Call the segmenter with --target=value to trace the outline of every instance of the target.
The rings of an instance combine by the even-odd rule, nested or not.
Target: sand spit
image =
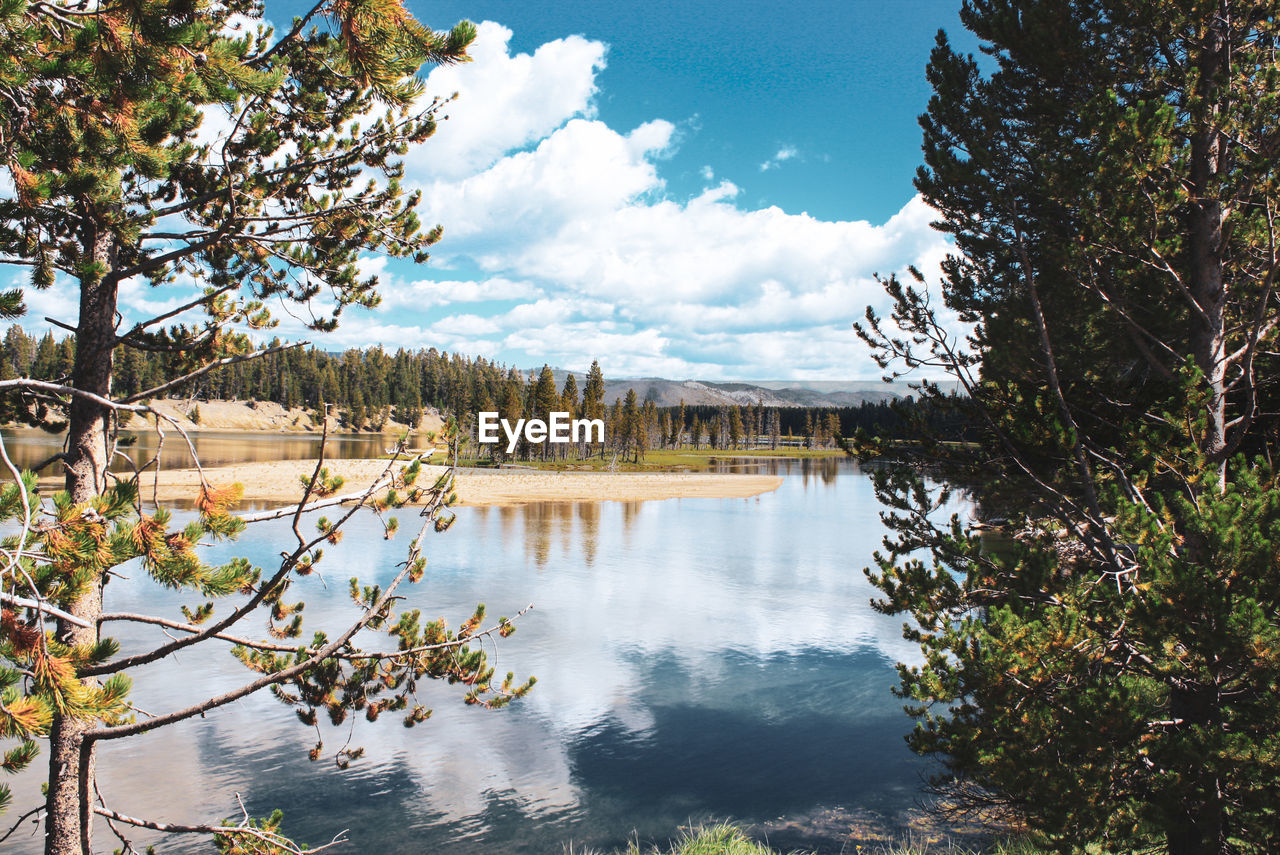
[[[477,506],[514,505],[545,501],[632,501],[677,498],[744,498],[775,490],[783,480],[780,476],[691,472],[623,472],[460,469],[456,486],[461,505]],[[204,469],[207,480],[216,487],[238,482],[244,486],[244,500],[251,502],[296,502],[303,494],[299,478],[311,476],[316,461],[299,460],[244,463]],[[335,460],[326,464],[331,475],[341,475],[346,481],[339,493],[355,492],[378,478],[386,468],[387,460]],[[156,494],[161,501],[193,499],[199,482],[196,469],[161,471]],[[429,486],[443,467],[428,466],[418,483]],[[151,496],[151,476],[144,476],[144,495]]]

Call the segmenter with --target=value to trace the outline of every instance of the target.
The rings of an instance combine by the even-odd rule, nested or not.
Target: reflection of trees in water
[[[549,560],[550,546],[550,530],[554,515],[550,505],[546,503],[533,503],[522,506],[525,551],[527,558],[531,558],[539,569],[543,569]]]
[[[514,520],[519,514],[525,557],[541,570],[550,560],[552,542],[559,542],[558,559],[573,561],[576,554],[580,554],[586,566],[593,566],[598,553],[601,522],[601,502],[537,502],[514,507],[503,507],[498,509],[505,523],[502,533],[504,540],[515,535]],[[624,528],[629,527],[640,503],[634,501],[632,509],[624,508]]]
[[[635,522],[644,503],[640,501],[628,501],[622,503],[622,531],[624,547],[629,550],[632,545],[632,536],[634,532]]]
[[[505,510],[517,512],[521,515],[525,556],[541,569],[549,562],[551,546],[554,540],[559,540],[559,559],[570,560],[576,551],[574,542],[575,508],[583,530],[579,538],[580,548],[588,566],[593,562],[597,551],[600,508],[597,503],[536,502]],[[503,537],[509,537],[512,533],[504,530]]]
[[[235,463],[309,459],[317,457],[320,451],[320,436],[311,434],[289,436],[264,432],[204,434],[198,432],[190,434],[202,466],[212,466]],[[4,430],[6,449],[20,468],[33,466],[63,448],[64,436],[32,430]],[[331,436],[325,448],[325,455],[331,459],[345,459],[378,457],[392,440],[388,436]],[[137,465],[142,465],[152,458],[160,446],[159,438],[151,431],[121,431],[123,438],[132,437],[134,444],[121,446],[120,451]],[[160,461],[161,469],[193,467],[190,451],[183,438],[171,433],[163,444]],[[111,468],[116,471],[129,470],[129,464],[122,458],[117,458]]]
[[[710,472],[730,474],[743,473],[789,476],[798,473],[803,487],[807,489],[811,482],[828,487],[834,486],[842,467],[848,465],[848,457],[835,457],[807,458],[766,458],[736,457],[714,458],[707,464]],[[855,472],[858,466],[854,463]]]
[[[515,535],[518,518],[521,513],[520,507],[512,506],[500,506],[498,510],[501,527],[501,536],[504,541],[510,541]]]
[[[554,525],[559,536],[560,550],[560,556],[565,559],[570,558],[572,547],[573,512],[573,503],[563,502],[551,506]]]
[[[598,547],[599,530],[601,514],[601,505],[597,502],[578,502],[575,507],[580,530],[580,540],[584,561],[588,567],[593,566]]]

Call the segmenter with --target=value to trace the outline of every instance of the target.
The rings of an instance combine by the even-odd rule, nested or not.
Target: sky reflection
[[[604,847],[622,845],[632,833],[663,840],[690,819],[715,817],[762,822],[833,806],[875,812],[891,823],[916,801],[921,766],[901,740],[911,725],[888,690],[895,681],[892,662],[917,655],[900,637],[901,620],[877,614],[868,605],[874,592],[860,572],[883,535],[869,481],[851,461],[769,461],[786,479],[777,492],[749,499],[529,505],[511,508],[462,508],[451,531],[428,539],[428,575],[402,605],[457,623],[481,600],[492,618],[534,604],[515,635],[492,649],[498,671],[539,677],[533,693],[506,711],[490,712],[464,707],[453,688],[430,684],[421,694],[435,714],[424,724],[405,730],[398,719],[320,727],[326,755],[313,764],[304,755],[318,737],[266,692],[126,745],[105,745],[100,763],[103,793],[117,810],[170,821],[210,821],[237,812],[236,792],[257,815],[283,807],[288,831],[316,845],[349,827],[352,851],[471,853],[494,849],[559,855],[565,842]],[[412,513],[403,513],[401,538],[387,542],[372,515],[357,516],[322,565],[321,575],[300,581],[289,596],[307,600],[305,632],[354,616],[345,581],[354,572],[366,583],[384,583],[393,575],[413,527]],[[134,695],[139,707],[159,713],[244,682],[247,674],[225,651],[188,652],[138,672]],[[178,615],[179,598],[127,572],[108,587],[109,609]],[[292,539],[287,522],[255,525],[239,542],[209,547],[211,560],[242,553],[267,568]],[[369,753],[344,773],[330,758],[348,739]],[[112,625],[129,650],[163,639],[153,631]],[[40,774],[19,780],[17,807],[33,799]],[[202,840],[167,841],[164,852],[208,851]],[[16,853],[38,852],[37,840],[19,840]]]

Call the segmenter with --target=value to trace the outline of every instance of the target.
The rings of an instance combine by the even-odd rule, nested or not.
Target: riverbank
[[[634,842],[616,855],[779,855],[787,850],[781,849],[770,839],[760,842],[740,828],[730,824],[719,824],[710,826],[687,828],[666,848],[654,847],[646,851]],[[1042,855],[1043,851],[1024,841],[1015,838],[1011,840],[996,840],[985,845],[970,847],[950,841],[927,842],[913,841],[879,843],[874,851],[880,855]],[[854,843],[851,836],[840,852],[865,852],[864,845]]]
[[[608,501],[634,501],[676,498],[744,498],[772,491],[783,482],[781,476],[680,471],[648,472],[549,471],[507,469],[458,469],[455,488],[461,505],[480,506],[517,505],[535,502]],[[290,503],[301,499],[303,489],[299,479],[312,475],[316,461],[295,460],[242,463],[204,469],[206,479],[216,487],[238,482],[244,486],[244,501],[263,503]],[[328,473],[344,478],[342,493],[356,491],[380,477],[389,461],[373,459],[347,459],[327,462]],[[200,477],[196,469],[180,469],[159,472],[155,491],[159,501],[180,501],[194,498]],[[429,485],[445,467],[427,466],[418,483]],[[144,494],[150,498],[152,475],[144,475]]]
[[[151,401],[150,406],[189,431],[212,432],[262,431],[276,433],[321,433],[322,426],[314,410],[299,407],[287,408],[272,401],[208,400],[166,398]],[[388,416],[377,431],[361,431],[367,434],[395,434],[408,430],[418,433],[439,430],[443,424],[442,416],[433,408],[424,408],[420,424],[412,429]],[[145,430],[151,423],[152,417],[132,416],[125,419],[123,427]],[[329,433],[352,432],[350,427],[333,415],[327,418]]]

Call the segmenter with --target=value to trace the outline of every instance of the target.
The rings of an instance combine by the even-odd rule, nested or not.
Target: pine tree
[[[593,360],[588,372],[585,386],[583,392],[582,417],[588,419],[606,419],[606,410],[604,400],[605,391],[604,376],[597,360]],[[601,443],[600,451],[603,458],[606,443]]]
[[[617,433],[618,437],[618,448],[623,457],[630,453],[634,454],[634,462],[639,462],[640,451],[639,446],[641,434],[643,429],[637,395],[633,389],[629,387],[619,410]]]
[[[733,406],[730,411],[728,432],[729,444],[731,448],[736,449],[741,445],[743,438],[743,423],[740,406]]]
[[[559,405],[559,410],[568,413],[570,419],[578,418],[580,414],[578,398],[579,392],[575,375],[569,372],[560,396]],[[557,455],[563,459],[569,455],[570,448],[568,444],[562,444],[557,447]],[[579,457],[585,456],[585,439],[579,443],[578,453]]]
[[[925,664],[899,671],[921,725],[911,737],[914,748],[943,758],[952,793],[1015,808],[1060,852],[1095,842],[1114,852],[1165,849],[1173,855],[1275,851],[1280,845],[1274,807],[1280,795],[1280,714],[1273,700],[1279,684],[1280,494],[1272,464],[1276,417],[1277,262],[1275,129],[1280,115],[1274,3],[995,1],[966,3],[962,18],[997,61],[989,73],[940,38],[927,72],[936,94],[923,118],[925,163],[916,184],[957,246],[941,281],[946,304],[977,327],[968,344],[949,335],[930,306],[921,278],[885,281],[895,307],[889,320],[869,314],[862,330],[886,367],[946,369],[968,394],[953,401],[926,383],[922,390],[935,412],[962,409],[982,430],[975,447],[946,446],[926,434],[913,447],[928,452],[935,468],[977,489],[984,515],[1009,518],[1016,536],[990,551],[959,523],[935,527],[925,516],[941,499],[913,468],[888,468],[878,482],[894,533],[872,576],[886,596],[879,608],[912,616]]]
[[[57,381],[3,380],[8,401],[24,408],[56,396],[70,423],[64,452],[65,490],[43,498],[29,476],[0,490],[0,518],[14,534],[4,545],[0,737],[19,743],[4,755],[6,770],[31,764],[40,740],[47,740],[50,774],[44,812],[48,855],[89,855],[95,813],[126,824],[95,783],[96,746],[196,717],[268,686],[309,722],[323,710],[335,722],[358,709],[371,719],[384,710],[405,710],[407,725],[426,718],[411,692],[418,679],[439,678],[465,685],[467,702],[502,704],[528,687],[494,681],[481,651],[465,645],[480,632],[480,610],[454,634],[438,623],[420,624],[415,612],[394,618],[395,591],[422,573],[420,535],[392,581],[381,587],[351,586],[361,617],[343,630],[302,641],[300,606],[285,599],[292,578],[311,572],[339,524],[320,519],[313,537],[300,534],[275,571],[259,571],[241,558],[217,567],[204,564],[196,547],[202,539],[234,536],[246,523],[230,511],[237,489],[202,485],[194,522],[176,529],[167,510],[143,511],[137,480],[108,481],[117,418],[131,414],[165,418],[142,402],[230,365],[269,358],[287,346],[256,348],[241,330],[271,327],[267,303],[295,303],[317,332],[333,329],[346,307],[377,304],[377,277],[361,278],[356,260],[368,252],[424,260],[440,229],[423,229],[415,213],[417,197],[401,191],[399,155],[434,132],[438,102],[421,107],[423,64],[462,61],[476,30],[468,23],[441,34],[424,28],[395,0],[335,0],[312,6],[280,33],[265,25],[261,4],[159,0],[138,4],[9,3],[1,11],[0,146],[14,193],[0,202],[0,261],[29,274],[29,288],[48,288],[61,277],[79,287],[79,317],[57,322],[76,333],[59,344],[42,338],[31,369]],[[246,638],[235,653],[256,676],[237,689],[137,722],[128,703],[129,671],[266,615],[272,638]],[[112,568],[135,558],[154,580],[200,598],[164,645],[125,656],[103,629],[104,584]],[[426,502],[426,525],[448,528],[451,476],[428,487],[416,485],[417,463],[386,474],[392,493],[360,497],[382,511],[414,499]],[[195,282],[185,304],[118,329],[120,285],[129,279],[169,286]],[[114,381],[122,349],[165,355],[164,375],[149,387],[122,396]],[[308,379],[305,360],[277,359],[276,397],[295,394]],[[400,655],[358,654],[358,635],[378,630],[390,633]],[[25,310],[23,288],[0,293],[0,316],[17,319]],[[227,131],[211,142],[198,134],[205,115],[226,116]],[[253,831],[209,825],[210,836],[242,847]],[[305,489],[312,498],[332,494],[338,484],[321,470]],[[244,598],[215,616],[216,601],[232,593]],[[359,752],[341,749],[335,759],[348,764]]]
[[[557,409],[559,402],[559,396],[557,392],[553,373],[548,365],[544,365],[532,387],[530,394],[531,399],[532,417],[545,421],[549,421],[551,412]],[[547,458],[550,442],[541,443],[540,455],[543,460]]]

